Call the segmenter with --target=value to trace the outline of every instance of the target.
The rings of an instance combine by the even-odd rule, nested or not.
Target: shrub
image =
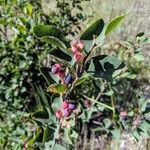
[[[52,67],[56,66],[56,62],[61,67],[56,74],[53,69],[46,67],[41,67],[40,70],[46,80],[48,85],[47,92],[49,92],[50,98],[44,103],[43,107],[32,114],[33,119],[38,125],[38,129],[42,128],[43,132],[39,133],[37,132],[35,134],[29,141],[34,141],[34,146],[28,143],[28,147],[38,147],[55,149],[59,148],[64,149],[73,149],[83,126],[83,124],[87,123],[89,128],[87,129],[93,131],[96,133],[101,134],[101,133],[110,135],[119,140],[121,133],[124,129],[130,130],[133,136],[137,141],[140,136],[149,137],[149,129],[150,127],[147,116],[148,115],[147,102],[145,99],[136,95],[136,98],[139,102],[127,107],[121,104],[125,100],[118,96],[120,92],[124,92],[121,87],[119,90],[116,85],[120,83],[122,77],[133,79],[136,77],[130,64],[132,62],[142,61],[142,57],[141,50],[137,51],[139,47],[143,42],[143,35],[137,35],[135,44],[139,43],[140,45],[133,50],[131,54],[128,52],[132,49],[127,49],[127,51],[120,49],[126,55],[104,55],[99,53],[95,53],[96,50],[101,50],[104,39],[109,33],[115,29],[125,16],[124,15],[117,17],[107,24],[105,25],[103,19],[99,19],[95,22],[87,29],[82,33],[79,40],[72,41],[70,46],[61,33],[61,31],[55,35],[57,27],[53,26],[39,28],[38,33],[37,31],[38,25],[34,27],[34,35],[41,40],[56,46],[50,50],[50,55],[54,58],[52,61]],[[59,74],[60,69],[65,74],[60,78]],[[75,58],[76,53],[80,53],[81,54]],[[39,137],[40,134],[40,137],[37,142],[36,137]],[[42,30],[47,28],[49,31]],[[97,118],[93,116],[97,114]],[[38,37],[39,33],[42,36]]]

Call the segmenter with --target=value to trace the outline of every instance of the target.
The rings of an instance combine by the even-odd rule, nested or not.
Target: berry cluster
[[[76,104],[75,103],[71,103],[66,100],[64,101],[63,102],[60,110],[56,111],[55,114],[58,119],[60,119],[61,126],[64,127],[70,128],[70,118],[71,120],[70,115],[73,113],[77,114],[76,113]]]
[[[73,111],[74,110],[76,109],[76,105],[73,103],[69,103],[69,102],[65,100],[66,101],[63,101],[61,110],[56,111],[55,115],[56,115],[57,118],[65,117],[69,117]]]
[[[63,127],[68,127],[69,129],[70,125],[69,121],[71,117],[70,116],[72,113],[77,114],[78,114],[78,110],[76,108],[76,104],[74,103],[69,102],[66,100],[64,100],[61,107],[58,111],[55,112],[55,115],[59,120],[60,118],[60,122]],[[54,74],[59,76],[60,78],[62,83],[68,85],[73,83],[74,77],[70,74],[68,73],[66,76],[65,72],[62,67],[61,64],[54,64],[51,69],[51,72]],[[71,44],[71,50],[73,51],[74,59],[77,62],[81,62],[83,59],[83,53],[84,45],[82,41],[78,40],[77,41],[73,41]]]
[[[71,49],[73,52],[74,56],[74,60],[77,62],[78,62],[82,61],[84,56],[83,55],[84,43],[80,40],[75,40],[77,41],[72,41],[71,44]]]
[[[70,74],[69,74],[65,76],[65,71],[62,70],[62,68],[61,64],[54,64],[51,69],[51,72],[54,74],[59,76],[63,84],[67,84],[67,85],[72,83],[73,81],[73,76]]]

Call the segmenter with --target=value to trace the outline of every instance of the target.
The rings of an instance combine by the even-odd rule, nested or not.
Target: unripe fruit
[[[63,113],[65,117],[69,117],[71,114],[69,110],[68,109],[64,109]]]
[[[54,75],[55,74],[59,73],[59,72],[61,69],[61,65],[60,64],[56,64],[52,66],[51,71]]]
[[[69,103],[68,109],[73,110],[76,108],[76,105],[72,103]]]
[[[60,70],[58,74],[61,79],[63,79],[65,76],[65,72],[62,70]]]
[[[57,118],[61,118],[62,117],[62,113],[60,110],[58,112],[57,110],[55,114]]]
[[[81,61],[83,58],[83,54],[80,52],[76,52],[74,55],[74,60],[77,62]]]
[[[74,53],[78,52],[78,48],[74,46],[71,46],[71,49],[73,52]]]
[[[64,101],[63,104],[63,109],[64,109],[68,108],[69,104],[67,101]]]
[[[84,48],[84,43],[83,42],[79,40],[77,45],[79,46],[77,46],[80,50]]]
[[[67,84],[71,84],[73,80],[73,78],[71,74],[68,74],[65,78],[65,79],[64,83]]]
[[[84,43],[80,40],[74,40],[76,41],[72,41],[71,44],[71,49],[74,53],[79,52],[81,52],[82,51],[84,47]]]

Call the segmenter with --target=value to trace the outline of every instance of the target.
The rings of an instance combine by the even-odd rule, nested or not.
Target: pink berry
[[[81,61],[83,58],[83,56],[81,52],[76,52],[74,55],[74,60],[77,62]]]
[[[84,47],[84,46],[83,42],[79,40],[77,44],[77,46],[81,51]]]
[[[64,111],[63,112],[65,117],[69,117],[71,114],[69,110],[68,109],[64,109]]]
[[[61,118],[62,117],[62,113],[60,110],[58,112],[57,110],[55,114],[57,118]]]
[[[82,51],[84,47],[84,43],[80,40],[74,40],[76,41],[72,41],[71,44],[71,49],[74,53]]]
[[[61,65],[60,64],[56,64],[52,66],[51,71],[53,74],[58,74],[61,69]]]
[[[68,108],[69,104],[67,101],[64,101],[63,104],[63,109],[64,109]]]
[[[53,66],[52,65],[51,71],[53,74],[57,74],[59,71],[59,69],[57,67]]]
[[[61,69],[61,64],[56,64],[53,66],[55,66],[60,69]]]
[[[120,112],[120,116],[123,117],[127,117],[127,111],[122,111],[124,112]]]
[[[71,46],[71,49],[73,52],[74,53],[78,52],[78,48],[74,46]]]
[[[76,108],[76,105],[72,103],[69,103],[68,109],[73,110]]]

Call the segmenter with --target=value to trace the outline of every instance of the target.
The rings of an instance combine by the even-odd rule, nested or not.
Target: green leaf
[[[116,129],[110,131],[113,137],[113,138],[118,139],[122,138],[121,137],[121,131],[120,130],[116,128]]]
[[[62,61],[66,61],[71,64],[74,64],[72,57],[71,53],[70,55],[68,51],[68,54],[66,51],[62,51],[62,50],[58,48],[54,48],[50,50],[49,54],[52,55],[57,58],[61,60]]]
[[[46,142],[51,141],[55,138],[54,137],[55,130],[49,126],[46,126],[45,131],[44,129],[43,142]]]
[[[119,16],[110,21],[106,27],[105,36],[106,36],[116,28],[121,22],[127,14],[123,14],[125,15]]]
[[[60,40],[61,36],[62,38],[61,31],[54,26],[50,25],[37,25],[33,28],[33,32],[37,38],[43,38],[41,37],[47,36],[58,37]]]
[[[60,109],[61,105],[62,105],[62,101],[61,97],[54,97],[53,95],[52,99],[53,103],[52,101],[52,107],[54,111],[55,112]]]
[[[33,118],[37,119],[41,118],[44,119],[48,119],[49,117],[47,112],[45,111],[37,111],[33,113],[32,116]]]
[[[96,37],[98,37],[100,35],[103,30],[104,26],[104,22],[103,19],[99,18],[101,19],[99,19],[96,21],[83,32],[80,38],[82,40],[93,40],[94,35]]]
[[[24,10],[25,8],[25,13],[29,15],[30,16],[31,16],[33,8],[31,4],[28,3],[25,7]]]
[[[138,100],[138,102],[139,108],[141,112],[144,112],[146,109],[147,103],[148,101],[142,97]]]
[[[145,58],[144,57],[140,51],[139,53],[138,53],[134,55],[133,54],[133,58],[135,58],[135,60],[139,62],[144,61]]]
[[[34,141],[37,142],[42,142],[43,136],[43,129],[42,128],[38,128],[35,134],[35,136]]]
[[[35,135],[31,137],[28,141],[28,147],[32,147],[35,142],[42,142],[43,134],[43,129],[42,128],[38,128],[35,133]]]
[[[71,130],[67,128],[64,129],[64,134],[65,140],[68,144],[72,145],[73,144],[73,140],[70,135],[71,134]]]
[[[63,84],[53,84],[51,85],[47,88],[48,93],[49,92],[62,94],[60,93],[63,93],[67,91],[67,86]]]
[[[71,132],[70,136],[73,138],[77,139],[78,138],[78,134],[75,130],[71,130]]]
[[[77,86],[81,84],[87,80],[89,79],[89,74],[86,74],[84,75],[75,82],[75,86]]]
[[[107,118],[103,120],[106,130],[107,129],[111,126],[112,122],[110,119]]]
[[[101,44],[102,44],[103,38],[104,40],[103,31],[104,27],[104,23],[103,19],[98,19],[97,21],[93,23],[90,27],[85,30],[81,36],[80,39],[83,40],[83,41],[85,45],[84,51],[87,53],[90,51],[93,46],[94,42],[95,44],[96,42],[97,46]]]
[[[113,79],[112,76],[115,71],[119,69],[121,69],[125,66],[123,62],[122,61],[117,59],[115,56],[101,55],[99,56],[98,56],[91,58],[88,62],[86,66],[86,69],[87,73],[88,73],[93,76],[98,78],[102,78],[107,80],[111,80]]]
[[[67,49],[65,45],[62,41],[55,37],[51,36],[45,36],[41,38],[41,40],[53,45],[59,47],[61,49],[66,50]]]

